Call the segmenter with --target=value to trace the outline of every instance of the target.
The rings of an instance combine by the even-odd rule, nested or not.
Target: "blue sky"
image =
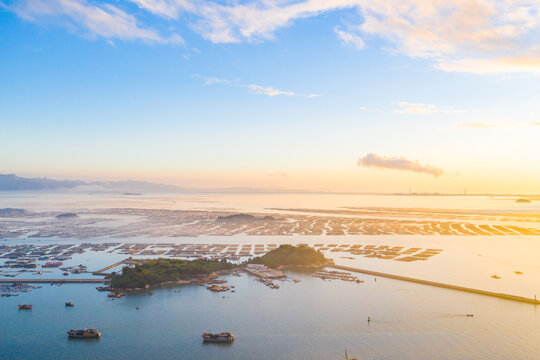
[[[329,1],[229,1],[147,0],[95,2],[82,0],[2,1],[0,7],[0,172],[59,178],[109,179],[137,179],[205,187],[241,186],[346,191],[406,191],[410,183],[419,191],[461,192],[465,187],[476,192],[540,192],[539,138],[540,132],[538,75],[540,58],[534,36],[538,33],[537,5],[463,1],[450,9],[420,0],[374,2],[349,0]],[[377,155],[371,164],[357,161],[371,153]],[[443,171],[437,177],[424,170],[427,165]]]

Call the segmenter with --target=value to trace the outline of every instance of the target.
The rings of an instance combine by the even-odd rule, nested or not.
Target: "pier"
[[[111,275],[104,272],[122,264],[126,262],[126,260],[123,260],[118,262],[101,269],[96,271],[91,274],[96,275],[100,275],[102,276]],[[129,260],[128,258],[127,260]]]
[[[102,279],[67,279],[62,279],[0,279],[0,283],[104,283],[110,280]]]
[[[509,300],[532,304],[536,305],[540,305],[540,301],[535,299],[501,293],[492,292],[488,291],[471,288],[448,284],[437,282],[396,275],[349,267],[336,265],[331,265],[330,268],[332,268],[371,275],[379,277],[387,278],[415,283],[425,285],[432,286],[454,290],[471,293],[488,296]]]

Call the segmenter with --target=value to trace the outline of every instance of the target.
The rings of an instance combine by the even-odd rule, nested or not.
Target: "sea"
[[[312,277],[312,271],[286,270],[288,277],[298,277],[300,282],[282,281],[278,290],[269,288],[250,275],[224,277],[236,292],[215,293],[197,285],[181,285],[156,289],[153,294],[135,293],[113,300],[95,289],[96,284],[41,285],[42,287],[16,297],[0,298],[0,359],[345,359],[345,350],[350,359],[469,359],[473,360],[518,359],[540,359],[540,308],[534,305],[355,273],[364,282],[359,284],[337,280],[327,281]],[[425,235],[379,236],[238,236],[201,236],[192,238],[74,239],[6,239],[1,244],[31,244],[92,242],[203,243],[303,243],[381,245],[442,249],[441,253],[427,261],[407,263],[362,257],[347,260],[341,253],[328,253],[338,264],[533,298],[540,290],[540,236],[429,236]],[[469,197],[358,195],[273,194],[233,195],[153,195],[127,196],[104,194],[75,194],[7,193],[0,196],[0,208],[13,207],[39,211],[118,207],[177,209],[232,209],[240,211],[272,212],[274,208],[309,208],[338,209],[344,207],[385,207],[514,211],[540,214],[540,200],[522,205],[507,197]],[[100,252],[88,252],[74,257],[64,265],[86,264],[91,270],[118,260],[118,255]],[[236,340],[231,344],[204,344],[200,334],[206,332],[232,331]],[[101,339],[68,339],[66,330],[88,327],[101,329]],[[18,310],[17,304],[33,303],[32,311]],[[73,302],[75,307],[64,307],[67,301]],[[499,274],[501,279],[492,279],[493,274]]]

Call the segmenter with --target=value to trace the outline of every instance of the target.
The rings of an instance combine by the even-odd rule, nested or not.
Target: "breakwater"
[[[0,283],[101,283],[108,282],[108,280],[102,279],[0,279]]]
[[[535,298],[529,298],[507,294],[487,291],[483,290],[436,282],[408,277],[384,273],[368,270],[349,267],[336,265],[332,265],[331,268],[366,274],[381,277],[410,282],[454,290],[499,298],[509,300],[533,304],[540,305],[540,301]]]

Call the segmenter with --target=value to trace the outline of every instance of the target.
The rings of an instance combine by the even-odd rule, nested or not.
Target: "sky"
[[[14,173],[20,176],[94,180],[143,180],[203,188],[238,187],[350,192],[402,192],[487,193],[540,193],[540,2],[460,0],[454,1],[402,0],[109,0],[0,0],[0,173]]]

